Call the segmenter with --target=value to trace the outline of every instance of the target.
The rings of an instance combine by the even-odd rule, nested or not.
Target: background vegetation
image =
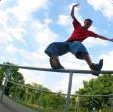
[[[7,84],[7,86],[5,89],[5,95],[6,95],[11,98],[20,103],[33,109],[38,110],[38,112],[62,112],[64,111],[66,95],[61,93],[62,92],[54,93],[49,89],[40,85],[35,83],[31,84],[25,84],[24,78],[22,74],[19,72],[19,68],[10,66],[8,67],[0,67],[0,87],[2,87],[4,80],[8,73],[10,68],[10,71],[11,75]],[[111,74],[104,74],[106,75],[102,75],[95,79],[91,79],[90,81],[83,81],[84,87],[82,88],[78,91],[72,96],[71,97],[69,110],[71,111],[69,112],[113,112],[113,75]],[[6,63],[4,64],[15,65],[11,63],[10,63]]]

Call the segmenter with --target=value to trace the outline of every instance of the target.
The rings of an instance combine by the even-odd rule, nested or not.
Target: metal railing
[[[48,68],[41,68],[35,67],[21,66],[17,66],[4,64],[0,64],[0,66],[5,66],[9,67],[9,68],[6,73],[6,77],[2,91],[1,98],[2,101],[4,93],[5,88],[7,85],[8,80],[11,75],[10,71],[10,67],[15,67],[23,69],[35,70],[40,71],[55,72],[65,73],[69,73],[69,77],[68,88],[67,93],[66,102],[64,110],[64,112],[69,112],[69,105],[71,93],[72,83],[73,75],[74,73],[87,74],[99,73],[100,74],[112,74],[113,72],[112,70],[110,71],[111,70],[107,71],[109,70],[99,71],[101,72],[86,70],[81,70],[67,69],[63,69],[55,70]]]

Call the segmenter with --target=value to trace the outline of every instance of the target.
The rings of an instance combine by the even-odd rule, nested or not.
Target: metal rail
[[[103,70],[99,72],[96,71],[86,70],[72,69],[56,69],[46,68],[42,68],[29,66],[25,66],[13,65],[4,64],[0,64],[0,66],[13,67],[15,67],[23,69],[36,70],[41,71],[54,72],[68,73],[74,73],[87,74],[97,73],[102,74],[112,74],[113,72],[113,70]]]

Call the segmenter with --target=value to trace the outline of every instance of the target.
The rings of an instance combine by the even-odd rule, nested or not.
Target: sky
[[[72,32],[73,31],[72,20],[70,13],[72,5],[78,3],[80,4],[78,8],[75,8],[75,15],[82,25],[85,18],[89,18],[93,20],[93,26],[89,29],[96,33],[100,34],[109,38],[113,38],[113,32],[112,34],[113,26],[113,0],[1,0],[0,3],[0,63],[9,62],[13,63],[17,65],[50,68],[49,61],[49,57],[43,52],[49,44],[53,42],[62,42],[68,39]],[[60,92],[66,93],[67,91],[69,74],[61,73],[52,73],[40,71],[26,70],[20,69],[19,71],[23,74],[26,83],[37,83],[42,85],[50,89],[55,92],[62,91]],[[93,62],[97,64],[100,58],[104,59],[104,64],[102,70],[113,70],[113,43],[108,41],[101,40],[97,38],[88,37],[83,43],[86,47],[90,55]],[[89,68],[85,61],[76,59],[71,53],[68,53],[60,57],[59,57],[62,65],[68,69],[78,69],[89,70]],[[83,87],[83,80],[87,81],[91,79],[96,77],[90,74],[74,74],[73,78],[72,93],[73,93]]]

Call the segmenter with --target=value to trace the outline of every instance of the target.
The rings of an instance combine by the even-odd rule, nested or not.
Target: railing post
[[[68,112],[69,110],[69,105],[71,93],[72,83],[73,74],[74,73],[70,72],[69,77],[68,89],[67,93],[66,104],[64,110],[64,112]]]
[[[76,101],[76,112],[77,112],[81,111],[78,109],[80,109],[79,105],[80,107],[80,101],[79,103],[80,96],[77,96]]]
[[[9,78],[11,75],[10,71],[11,70],[7,69],[5,76],[6,74],[6,80],[5,78],[4,84],[2,90],[1,96],[0,100],[2,101],[5,89],[9,80]]]

